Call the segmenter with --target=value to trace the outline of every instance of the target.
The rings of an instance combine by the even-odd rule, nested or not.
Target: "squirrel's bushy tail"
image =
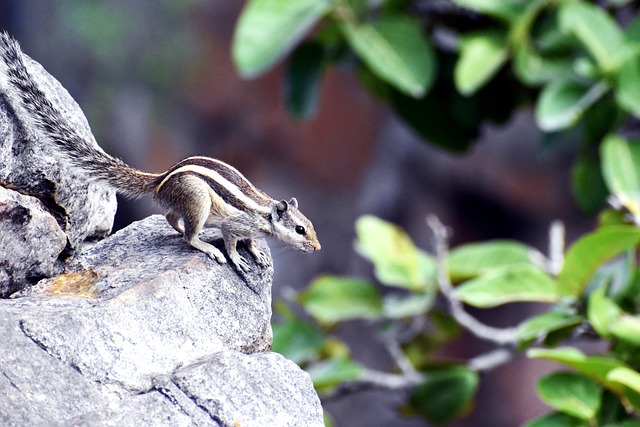
[[[80,169],[87,171],[89,175],[107,183],[125,196],[135,198],[140,197],[153,191],[161,175],[142,172],[127,165],[121,160],[106,153],[78,134],[62,116],[37,86],[25,67],[22,53],[18,43],[4,31],[0,31],[0,60],[4,62],[7,82],[16,90],[23,107],[46,138],[52,142],[59,152],[67,158],[72,164]]]

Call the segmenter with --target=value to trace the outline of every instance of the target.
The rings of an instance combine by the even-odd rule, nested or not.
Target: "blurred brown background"
[[[465,155],[452,155],[435,148],[413,135],[381,104],[372,99],[346,70],[331,70],[324,81],[319,115],[311,122],[297,123],[289,118],[281,101],[282,66],[253,81],[240,80],[231,63],[230,50],[233,30],[243,2],[209,0],[123,0],[100,1],[0,0],[0,25],[20,41],[25,52],[39,62],[69,90],[85,112],[96,137],[105,150],[141,169],[158,172],[187,156],[196,154],[211,156],[233,164],[261,189],[277,198],[298,197],[302,211],[313,220],[324,250],[309,256],[282,249],[278,242],[270,242],[276,268],[273,299],[278,299],[286,288],[302,289],[319,273],[371,277],[370,266],[353,253],[354,221],[361,214],[372,213],[404,226],[420,246],[430,249],[430,237],[423,218],[433,212],[455,230],[453,244],[483,239],[515,237],[546,252],[548,226],[553,219],[562,219],[567,226],[568,240],[592,226],[592,220],[581,216],[574,207],[570,191],[570,168],[576,146],[575,142],[547,143],[534,125],[531,111],[520,110],[505,127],[487,124],[479,141]],[[534,393],[535,377],[546,365],[521,358],[483,376],[475,410],[467,419],[457,422],[456,426],[511,426],[547,411]],[[378,391],[360,393],[348,398],[327,402],[325,406],[336,418],[337,426],[423,426],[424,421],[396,417],[395,408],[401,397]],[[356,359],[373,368],[388,369],[389,360],[362,323],[349,324],[340,333],[349,341]],[[485,313],[473,312],[483,320],[498,326],[513,325],[537,307],[515,305]],[[116,220],[116,229],[158,211],[147,199],[135,202],[121,200]],[[451,355],[470,357],[489,348],[466,336],[448,351]]]

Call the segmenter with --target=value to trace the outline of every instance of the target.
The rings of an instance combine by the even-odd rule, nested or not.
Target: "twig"
[[[406,390],[411,389],[419,385],[426,380],[426,376],[417,372],[415,376],[410,377],[403,374],[395,374],[369,369],[365,369],[360,379],[353,381],[342,383],[330,392],[321,394],[323,401],[334,400],[342,396],[360,391],[379,390]]]
[[[450,230],[441,223],[437,216],[430,214],[427,218],[427,223],[434,235],[435,239],[435,247],[437,266],[437,279],[440,290],[449,303],[451,314],[458,323],[477,337],[487,341],[493,342],[501,345],[516,344],[516,328],[507,328],[503,329],[490,326],[479,321],[465,311],[462,302],[455,297],[453,287],[448,276],[447,265],[448,251],[448,240],[450,236]]]
[[[536,249],[531,249],[528,254],[530,259],[538,266],[551,275],[556,276],[559,274],[564,262],[565,236],[565,230],[564,225],[561,221],[557,220],[552,222],[549,231],[549,255],[548,257]]]
[[[552,222],[549,233],[549,266],[548,271],[552,274],[556,276],[559,274],[564,262],[565,240],[565,228],[563,222],[559,220],[556,220]]]
[[[499,348],[480,355],[470,359],[467,363],[468,368],[478,371],[487,371],[509,362],[513,359],[513,352],[503,348]]]
[[[361,381],[385,389],[404,389],[413,387],[418,385],[425,381],[426,376],[415,371],[415,375],[408,376],[403,374],[394,374],[375,370],[365,369]]]
[[[410,381],[414,379],[419,382],[423,381],[423,376],[417,371],[403,352],[397,339],[397,334],[395,328],[383,335],[382,342],[389,354],[392,358],[404,377]]]

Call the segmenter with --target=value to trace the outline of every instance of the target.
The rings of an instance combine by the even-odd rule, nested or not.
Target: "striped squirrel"
[[[19,44],[5,32],[0,31],[0,55],[5,65],[8,84],[13,87],[30,118],[62,155],[70,161],[72,165],[86,172],[91,177],[104,182],[126,197],[137,198],[150,194],[166,212],[166,219],[173,228],[182,234],[189,244],[220,263],[225,263],[226,259],[220,250],[210,244],[200,240],[199,235],[205,226],[217,227],[221,230],[226,250],[232,263],[244,272],[250,269],[249,264],[237,251],[237,241],[244,240],[247,248],[260,266],[268,265],[268,256],[254,245],[253,239],[261,237],[273,237],[303,252],[315,251],[321,248],[312,224],[298,209],[297,199],[277,201],[253,185],[236,169],[221,161],[205,157],[188,157],[163,173],[148,173],[133,168],[85,140],[69,125],[37,86],[26,69]]]

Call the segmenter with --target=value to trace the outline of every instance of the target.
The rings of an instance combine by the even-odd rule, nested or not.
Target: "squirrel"
[[[237,242],[243,240],[247,248],[260,266],[268,266],[268,256],[254,245],[253,239],[261,237],[273,237],[294,248],[304,252],[319,251],[321,247],[312,224],[298,209],[297,199],[277,201],[256,187],[235,168],[219,160],[197,156],[184,159],[163,173],[149,173],[136,169],[85,140],[65,121],[60,113],[37,86],[25,66],[19,43],[5,32],[0,30],[0,55],[5,64],[8,83],[16,90],[24,108],[36,125],[62,156],[69,160],[73,166],[86,172],[90,177],[106,183],[125,197],[138,198],[150,194],[165,211],[166,220],[193,247],[203,252],[219,263],[225,263],[226,259],[218,248],[201,240],[199,236],[204,226],[216,227],[221,230],[226,250],[230,260],[236,267],[245,272],[250,271],[249,262],[237,252]]]

